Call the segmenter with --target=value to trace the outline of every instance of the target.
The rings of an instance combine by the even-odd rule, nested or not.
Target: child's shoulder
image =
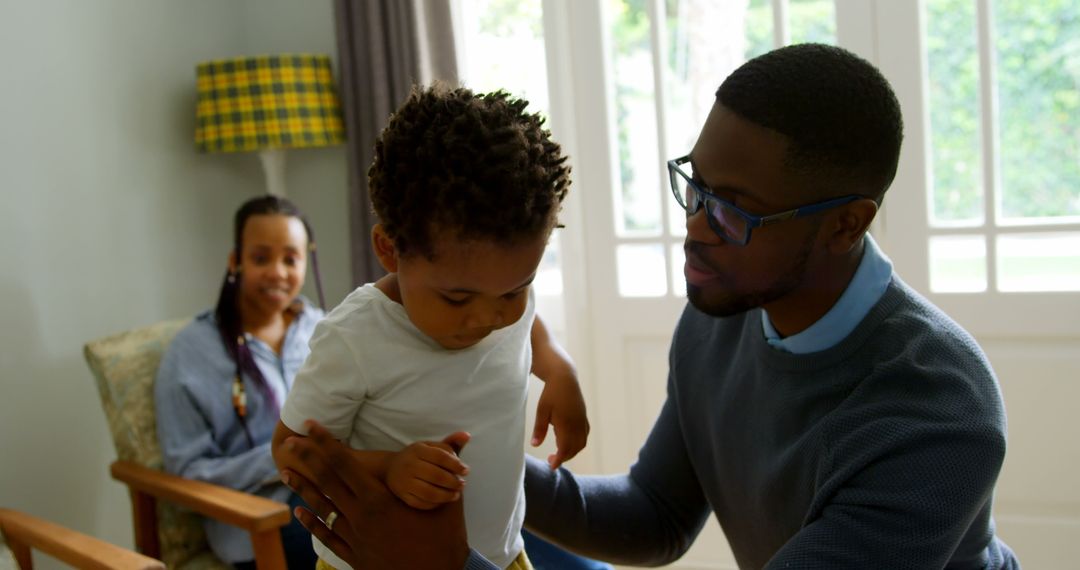
[[[329,324],[344,326],[367,320],[384,318],[386,312],[394,309],[392,301],[374,285],[369,283],[361,286],[349,293],[343,301],[331,310],[323,320]]]

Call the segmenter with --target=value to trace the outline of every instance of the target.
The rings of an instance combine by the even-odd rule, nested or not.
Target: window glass
[[[549,108],[547,71],[543,29],[542,0],[467,0],[461,4],[464,33],[462,40],[463,53],[459,63],[464,84],[475,91],[486,92],[502,89],[530,101],[529,110],[547,116]]]
[[[1080,291],[1080,233],[1063,233],[1017,234],[1000,236],[997,240],[997,274],[998,286],[1001,291],[1019,292],[1050,291]]]
[[[660,176],[657,152],[656,112],[650,23],[646,0],[608,0],[608,17],[611,22],[614,93],[618,184],[613,197],[616,211],[616,231],[619,236],[656,235],[660,233],[660,196],[656,191]]]
[[[774,34],[774,22],[772,0],[749,0],[746,13],[745,33],[739,36],[745,35],[744,53],[745,61],[763,54],[775,47]],[[736,4],[732,2],[727,4]]]
[[[932,177],[930,207],[931,226],[981,225],[984,219],[980,132],[979,68],[975,3],[970,0],[926,0],[926,37],[929,107],[930,112]]]
[[[1000,214],[1004,220],[1057,218],[1080,216],[1080,3],[1073,0],[994,0],[994,15],[1000,124],[1000,175],[1001,179]]]
[[[663,157],[662,166],[666,160],[680,157],[690,152],[715,101],[715,92],[725,77],[748,58],[748,53],[772,49],[771,3],[767,0],[752,0],[749,9],[737,2],[719,2],[699,0],[665,0],[667,52],[664,75],[666,131],[665,145],[669,156]],[[665,170],[661,192],[664,200],[672,200],[668,205],[669,219],[667,225],[671,236],[685,236],[685,214],[673,201]],[[759,41],[768,42],[752,48]],[[756,36],[760,33],[766,34],[762,39]],[[758,12],[765,13],[763,20]]]
[[[542,0],[468,0],[460,4],[462,29],[460,67],[464,85],[478,92],[489,92],[501,89],[529,101],[528,111],[548,117],[549,105],[546,58],[543,29]],[[563,293],[559,233],[557,229],[553,234],[540,264],[534,284],[537,294],[543,296],[555,296]],[[570,191],[580,191],[573,184]]]
[[[936,293],[961,293],[982,292],[987,290],[986,254],[985,238],[981,236],[943,236],[931,238],[929,244],[930,272],[930,289]]]
[[[836,44],[836,27],[835,4],[834,0],[789,0],[788,13],[790,39],[791,43],[815,43]]]

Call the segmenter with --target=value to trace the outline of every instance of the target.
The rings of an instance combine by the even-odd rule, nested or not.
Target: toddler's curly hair
[[[440,83],[427,87],[414,87],[408,99],[393,115],[375,143],[375,158],[369,170],[369,190],[373,209],[401,255],[421,254],[434,259],[436,249],[432,239],[436,232],[465,241],[485,240],[509,245],[548,234],[557,222],[557,216],[570,184],[568,165],[559,145],[552,140],[541,116],[524,111],[529,102],[500,91],[479,95],[466,88],[452,88]]]

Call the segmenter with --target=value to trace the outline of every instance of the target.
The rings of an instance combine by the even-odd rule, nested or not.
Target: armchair
[[[162,559],[169,568],[200,569],[226,569],[230,567],[216,557],[209,548],[199,515],[213,518],[248,530],[251,534],[258,569],[285,569],[285,561],[279,529],[290,522],[289,508],[285,504],[216,485],[163,473],[154,412],[153,385],[160,360],[173,337],[190,320],[174,320],[88,342],[84,348],[84,356],[95,378],[118,457],[111,467],[112,476],[128,486],[132,502],[136,547],[145,555]]]
[[[0,507],[0,570],[32,570],[31,549],[36,549],[74,567],[98,570],[162,570],[166,567],[159,561],[22,512]]]

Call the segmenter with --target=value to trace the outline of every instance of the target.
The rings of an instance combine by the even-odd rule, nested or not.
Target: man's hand
[[[279,421],[273,436],[271,449],[274,460],[280,472],[290,470],[310,480],[314,478],[314,474],[310,471],[311,465],[299,461],[295,454],[284,451],[286,441],[294,441],[301,440],[304,436],[293,431]],[[362,463],[364,469],[380,480],[385,479],[385,473],[393,452],[383,451],[353,450],[346,447],[354,461]],[[308,421],[306,426],[319,425],[313,421]],[[323,432],[329,434],[325,429],[319,426]]]
[[[464,488],[468,468],[458,457],[455,449],[445,442],[417,442],[394,454],[389,458],[386,483],[396,496],[410,506],[418,509],[429,510],[449,502],[458,501]]]
[[[430,510],[416,510],[397,499],[378,476],[377,469],[357,457],[354,451],[336,440],[317,423],[309,422],[309,437],[289,437],[281,449],[284,465],[303,465],[306,476],[288,466],[282,473],[282,480],[305,500],[311,509],[297,507],[295,515],[313,535],[354,568],[376,568],[390,570],[425,568],[436,570],[461,570],[469,553],[461,500],[451,502]],[[442,444],[459,451],[468,441],[468,435],[460,432],[447,437]],[[332,530],[324,522],[334,512]]]
[[[545,440],[549,423],[554,427],[557,447],[556,452],[547,458],[551,469],[556,469],[564,462],[572,458],[585,447],[590,427],[586,414],[585,403],[575,376],[564,375],[557,378],[545,378],[543,390],[538,403],[535,423],[531,442],[534,447],[540,445]]]

